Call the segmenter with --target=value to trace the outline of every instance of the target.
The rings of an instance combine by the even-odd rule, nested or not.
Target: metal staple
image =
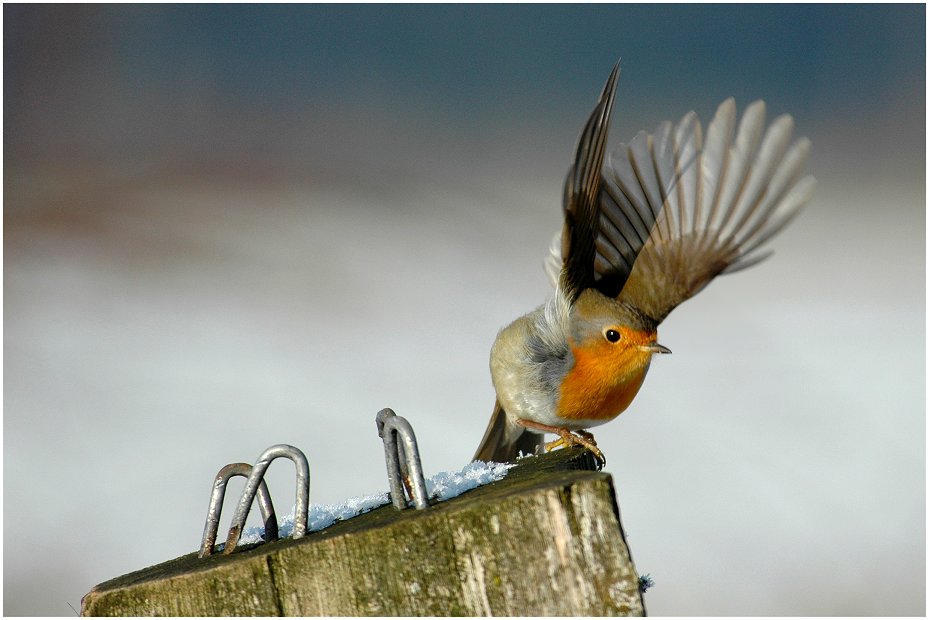
[[[263,477],[272,461],[281,457],[287,458],[294,463],[296,470],[296,494],[294,514],[294,527],[292,537],[296,539],[305,536],[308,514],[310,472],[306,456],[298,449],[288,444],[277,444],[265,450],[259,457],[252,469],[233,517],[223,553],[228,554],[234,550],[241,536],[245,522],[258,488],[263,481]]]
[[[252,472],[252,466],[247,463],[232,463],[220,469],[214,480],[207,517],[201,542],[199,557],[203,558],[212,555],[215,543],[228,481],[234,476],[249,477]],[[278,539],[278,527],[276,517],[268,488],[262,479],[257,490],[258,501],[264,525],[264,541],[269,542]]]
[[[401,510],[407,508],[407,493],[411,498],[417,510],[428,508],[428,501],[420,457],[415,435],[409,422],[389,408],[385,408],[376,415],[377,432],[384,442],[385,455],[391,499],[395,508]]]

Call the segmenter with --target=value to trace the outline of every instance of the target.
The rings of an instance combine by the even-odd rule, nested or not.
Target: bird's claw
[[[517,419],[515,424],[532,430],[557,434],[560,438],[543,445],[546,452],[559,447],[569,447],[573,445],[580,445],[592,452],[597,462],[598,470],[605,466],[606,460],[602,452],[597,446],[594,436],[590,432],[582,430],[573,431],[567,428],[548,425],[525,419]]]
[[[587,431],[579,430],[573,432],[567,429],[558,430],[559,438],[544,445],[547,452],[560,447],[569,447],[573,445],[580,445],[587,449],[593,453],[598,462],[598,469],[602,469],[606,462],[605,457],[597,445],[593,435]]]

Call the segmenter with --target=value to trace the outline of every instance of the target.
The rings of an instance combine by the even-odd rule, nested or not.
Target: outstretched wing
[[[703,138],[700,122],[692,111],[674,127],[666,121],[651,135],[641,131],[632,141],[611,153],[603,174],[603,192],[618,208],[604,211],[604,220],[610,220],[610,213],[641,214],[646,226],[648,213],[656,218],[617,299],[633,306],[658,323],[677,305],[696,294],[716,276],[754,265],[771,254],[758,252],[766,242],[786,226],[809,200],[815,181],[811,176],[801,176],[810,151],[810,141],[803,137],[790,144],[794,121],[787,115],[779,116],[765,132],[765,104],[760,100],[748,106],[736,130],[735,100],[729,98],[720,105]],[[601,223],[601,237],[608,240],[612,231]]]
[[[647,204],[622,200],[612,183],[603,176],[607,137],[619,71],[619,63],[614,67],[598,100],[579,138],[574,163],[567,173],[564,189],[564,226],[552,241],[550,255],[544,265],[553,285],[559,285],[569,304],[586,288],[595,288],[612,299],[619,295],[632,271],[637,256],[647,241],[660,208],[652,208]]]
[[[619,63],[614,66],[594,109],[579,138],[574,163],[569,170],[565,181],[563,202],[565,219],[562,234],[562,248],[563,264],[560,270],[560,286],[569,303],[573,302],[582,291],[594,284],[595,277],[594,266],[599,215],[599,199],[601,188],[601,175],[612,109],[619,72]]]

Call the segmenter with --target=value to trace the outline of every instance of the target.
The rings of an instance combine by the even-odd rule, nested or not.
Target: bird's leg
[[[560,438],[544,445],[547,452],[562,446],[567,447],[574,445],[580,445],[590,450],[601,463],[601,468],[607,462],[602,452],[597,446],[594,436],[590,433],[582,430],[572,431],[566,428],[547,425],[524,419],[517,419],[516,423],[525,428],[556,434]]]

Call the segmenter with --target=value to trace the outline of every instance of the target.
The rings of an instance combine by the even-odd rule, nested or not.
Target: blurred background
[[[552,233],[560,226],[561,186],[578,135],[616,58],[624,64],[611,136],[614,144],[693,109],[707,122],[722,99],[767,100],[769,119],[787,111],[814,146],[810,168],[820,182],[808,210],[772,244],[777,255],[757,268],[721,278],[665,321],[660,338],[675,354],[657,359],[634,406],[596,434],[609,460],[636,568],[657,583],[645,599],[654,615],[925,615],[925,9],[924,5],[256,6],[191,5],[4,5],[4,469],[3,610],[6,615],[72,615],[86,591],[100,582],[197,549],[213,477],[222,464],[254,458],[273,443],[292,443],[307,452],[312,470],[311,502],[326,504],[388,487],[374,414],[389,405],[417,430],[426,475],[466,465],[484,431],[494,398],[487,364],[496,330],[542,302],[549,291],[542,265]],[[270,467],[271,491],[283,513],[292,495],[292,467],[283,461]]]

